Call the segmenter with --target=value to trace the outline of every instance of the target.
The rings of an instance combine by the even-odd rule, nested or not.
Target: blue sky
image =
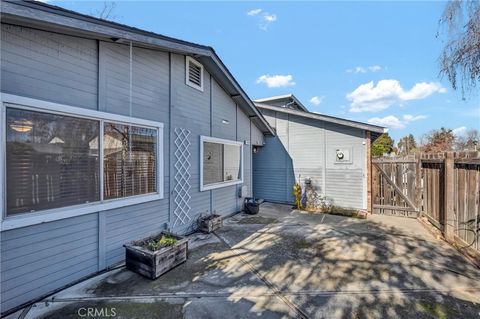
[[[438,58],[443,44],[436,36],[439,18],[446,3],[437,1],[429,2],[161,2],[117,1],[113,14],[115,21],[184,40],[212,46],[252,99],[293,92],[311,111],[387,126],[395,140],[409,133],[419,137],[430,130],[442,126],[454,129],[460,135],[466,128],[480,128],[480,94],[473,94],[463,101],[460,92],[453,91],[446,79],[439,79]],[[50,3],[87,14],[95,13],[103,6],[103,2],[73,1],[50,1]]]

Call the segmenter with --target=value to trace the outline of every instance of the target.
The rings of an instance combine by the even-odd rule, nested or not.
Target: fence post
[[[417,217],[420,217],[422,214],[422,193],[423,191],[421,183],[422,177],[422,172],[421,157],[419,153],[418,153],[416,154],[415,155],[416,164],[415,170],[416,168],[415,175],[415,202],[414,202],[418,210]]]
[[[366,173],[367,173],[367,213],[372,214],[373,212],[373,207],[372,186],[372,168],[371,147],[371,134],[368,130],[366,133],[366,153],[367,169]]]
[[[452,239],[455,231],[454,226],[455,215],[454,208],[454,194],[455,190],[454,177],[454,152],[445,152],[444,169],[444,230],[444,234],[446,238]]]

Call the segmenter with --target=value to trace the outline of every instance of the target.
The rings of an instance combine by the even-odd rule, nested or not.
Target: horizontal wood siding
[[[98,58],[97,41],[47,32],[17,26],[2,24],[1,29],[1,88],[2,92],[92,109],[97,109],[97,88]]]
[[[366,166],[366,155],[364,141],[364,132],[361,130],[344,126],[329,123],[325,123],[326,145],[326,190],[327,196],[332,197],[335,205],[361,209],[366,209],[366,199],[364,202],[364,197],[366,197],[365,172]],[[352,150],[352,164],[335,164],[336,150],[344,148]]]
[[[160,200],[2,232],[1,237],[1,272],[2,312],[44,295],[82,278],[124,261],[124,243],[158,232],[173,224],[175,159],[174,128],[184,128],[190,130],[190,207],[190,222],[184,225],[177,225],[173,230],[180,233],[191,231],[199,214],[215,210],[224,215],[240,210],[244,199],[237,196],[242,185],[233,186],[211,191],[200,192],[200,136],[205,135],[250,142],[244,148],[244,179],[251,195],[251,149],[252,133],[256,144],[263,144],[263,135],[244,113],[238,109],[231,97],[213,80],[211,85],[209,72],[204,72],[204,92],[185,85],[185,56],[140,48],[133,47],[131,61],[129,45],[87,39],[2,24],[1,53],[1,88],[2,92],[112,113],[132,116],[164,123],[164,199]],[[229,124],[224,124],[221,120],[228,120]]]
[[[165,229],[166,223],[168,220],[168,201],[164,200],[160,200],[130,207],[126,207],[107,212],[106,217],[106,232],[105,236],[106,256],[106,265],[111,266],[124,261],[125,253],[123,244],[155,234]]]
[[[204,90],[200,91],[185,84],[185,57],[181,55],[171,54],[172,80],[172,132],[177,128],[184,128],[190,130],[190,135],[189,140],[191,144],[189,149],[190,153],[190,184],[191,188],[189,194],[191,197],[189,204],[191,207],[189,214],[190,220],[185,224],[177,224],[174,229],[175,232],[187,232],[192,231],[199,214],[209,212],[211,208],[209,191],[200,192],[200,135],[210,136],[210,76],[207,71],[204,74]],[[172,148],[172,190],[176,186],[173,178],[175,173],[175,160],[174,153],[176,149],[173,143],[175,138],[173,133],[171,142]],[[172,191],[171,221],[172,227],[176,217],[173,212],[176,206],[174,200],[176,194]]]
[[[274,111],[268,110],[262,110],[269,123],[276,127],[277,137],[266,137],[266,145],[259,148],[257,152],[253,157],[253,176],[254,196],[269,201],[290,203],[294,202],[293,191],[293,185],[297,179],[303,188],[305,178],[311,178],[317,192],[333,199],[336,205],[345,207],[366,208],[366,186],[364,180],[364,176],[366,164],[365,159],[364,131],[362,130]],[[346,164],[335,164],[336,150],[339,148],[346,148],[352,151],[352,163]]]
[[[324,194],[323,183],[323,174],[325,150],[323,122],[291,115],[289,115],[289,153],[292,160],[295,179],[303,184],[305,178],[310,178],[314,187],[319,194]],[[294,200],[293,195],[293,183],[289,183],[292,196],[289,200]]]
[[[98,261],[98,223],[96,213],[83,216],[7,231],[1,233],[1,281],[2,311],[27,302],[32,299],[47,294],[53,290],[60,288],[74,281],[82,278],[97,271]]]
[[[265,142],[265,138],[263,134],[255,125],[251,124],[251,141],[252,146],[263,146]]]
[[[240,197],[242,185],[247,187],[247,197],[251,197],[253,188],[252,181],[252,144],[251,126],[250,128],[251,122],[247,115],[241,111],[241,109],[237,106],[237,140],[244,143],[243,148],[243,178],[244,180],[243,184],[237,185],[237,187],[235,195],[237,203],[235,211],[239,211],[243,208],[243,204],[245,197]],[[256,127],[254,124],[252,127]]]
[[[218,84],[215,80],[212,83],[212,136],[229,140],[237,140],[237,107],[235,103],[223,89]],[[212,196],[212,210],[223,216],[230,214],[237,211],[238,187],[235,185],[211,190]]]

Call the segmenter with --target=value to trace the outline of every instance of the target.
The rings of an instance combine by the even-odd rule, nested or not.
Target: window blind
[[[99,200],[99,158],[98,149],[99,121],[11,108],[6,108],[6,136],[7,196],[7,215],[22,213],[86,203]]]
[[[104,123],[104,199],[111,199],[156,192],[156,166],[157,130],[148,128],[112,123]]]

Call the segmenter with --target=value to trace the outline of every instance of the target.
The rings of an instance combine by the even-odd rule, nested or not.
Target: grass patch
[[[326,213],[334,215],[344,216],[347,217],[351,217],[361,219],[365,219],[366,217],[366,215],[365,214],[361,214],[358,210],[345,208],[341,207],[333,206],[330,210],[326,212]]]
[[[252,217],[247,217],[242,219],[237,223],[240,224],[266,224],[277,223],[278,221],[277,219],[273,218],[268,218],[260,216],[256,216]]]
[[[305,249],[310,248],[312,247],[312,243],[309,242],[304,239],[300,239],[302,240],[295,241],[294,246],[294,248],[299,249]]]
[[[442,305],[435,302],[432,303],[428,302],[417,302],[416,307],[418,311],[428,314],[433,317],[436,318],[441,319],[454,318],[458,318],[458,314],[456,310],[452,309],[447,309]]]

